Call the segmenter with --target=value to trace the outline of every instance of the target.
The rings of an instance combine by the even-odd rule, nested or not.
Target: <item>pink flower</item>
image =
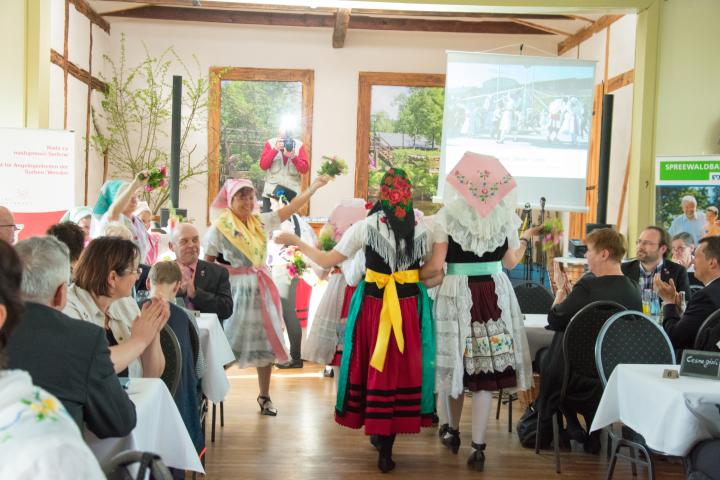
[[[147,192],[151,192],[153,189],[153,187],[149,185],[145,185],[144,189],[146,193]]]
[[[167,176],[167,166],[164,165],[159,168],[159,172],[164,176]]]
[[[163,188],[167,186],[167,183],[165,179],[163,178],[164,179],[160,180],[159,184],[158,184],[160,188]]]

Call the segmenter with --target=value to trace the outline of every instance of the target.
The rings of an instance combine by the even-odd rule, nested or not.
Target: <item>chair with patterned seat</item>
[[[613,315],[605,324],[599,334],[595,346],[595,355],[598,374],[604,387],[616,366],[620,364],[675,364],[676,358],[670,339],[662,328],[652,318],[637,311],[625,311]],[[652,456],[641,435],[624,425],[618,438],[611,429],[607,430],[612,442],[612,455],[606,478],[608,480],[612,478],[617,458],[624,458],[631,462],[633,472],[636,476],[636,464],[647,466],[649,478],[654,479],[654,472]],[[620,453],[621,448],[629,448],[630,457]],[[642,453],[646,460],[639,458],[638,453]]]
[[[718,339],[712,336],[712,332],[716,330],[720,324],[720,309],[718,309],[709,316],[701,325],[696,335],[693,348],[696,350],[711,350],[713,346],[715,346]]]
[[[536,282],[529,281],[518,284],[513,288],[519,304],[521,312],[525,314],[548,314],[553,305],[554,299],[553,295],[542,285]]]

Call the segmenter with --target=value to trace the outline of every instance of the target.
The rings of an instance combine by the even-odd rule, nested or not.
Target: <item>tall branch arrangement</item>
[[[145,59],[136,66],[127,66],[124,34],[121,43],[119,65],[106,55],[104,59],[110,67],[111,79],[103,78],[108,87],[101,104],[102,110],[93,110],[93,121],[95,133],[91,138],[94,148],[101,154],[107,153],[109,163],[117,177],[133,179],[138,172],[156,169],[169,164],[172,85],[171,71],[175,62],[183,71],[183,88],[180,151],[180,187],[184,189],[189,178],[206,173],[207,155],[199,159],[192,158],[197,146],[188,142],[191,133],[200,129],[207,110],[208,79],[202,76],[198,59],[193,55],[196,69],[194,75],[171,46],[156,57],[151,55],[145,45]],[[141,192],[154,214],[169,200],[169,185],[149,192]]]

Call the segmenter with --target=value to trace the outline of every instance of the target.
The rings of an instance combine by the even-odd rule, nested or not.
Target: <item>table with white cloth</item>
[[[85,440],[101,465],[105,465],[118,453],[129,450],[157,453],[161,458],[165,465],[178,469],[204,473],[203,467],[174,401],[164,382],[155,378],[134,378],[129,381],[127,389],[128,396],[135,405],[137,414],[137,425],[128,436],[99,439],[90,431],[85,430],[84,434]]]
[[[675,379],[662,378],[664,369],[679,370],[678,365],[641,365],[621,364],[615,368],[608,381],[591,427],[591,431],[598,430],[606,426],[619,421],[643,436],[648,447],[656,451],[675,456],[686,456],[695,444],[705,439],[720,438],[720,381],[716,380],[685,376]]]
[[[229,389],[229,383],[223,366],[234,361],[235,357],[222,327],[216,314],[208,313],[202,313],[197,319],[199,330],[200,347],[203,353],[206,366],[201,382],[202,391],[211,402],[216,403],[223,401]]]
[[[544,328],[547,326],[547,314],[524,314],[524,323],[530,351],[530,357],[534,362],[537,351],[544,347],[549,347],[555,332]]]

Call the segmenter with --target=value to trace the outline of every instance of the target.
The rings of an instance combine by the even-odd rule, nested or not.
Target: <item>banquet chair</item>
[[[165,368],[161,376],[172,396],[174,397],[180,381],[181,369],[181,348],[178,340],[175,334],[169,326],[166,324],[160,332],[160,341],[165,359]]]
[[[710,341],[710,332],[720,324],[720,309],[718,309],[709,316],[701,325],[696,335],[693,348],[696,350],[702,350],[706,349],[714,343]]]
[[[108,480],[143,480],[147,478],[154,480],[173,480],[172,474],[162,461],[161,457],[154,453],[135,451],[125,451],[117,454],[104,466],[103,471]],[[137,472],[133,474],[133,466],[137,464]]]
[[[585,306],[572,317],[565,330],[563,337],[563,354],[564,362],[563,381],[560,393],[559,409],[555,413],[555,417],[552,422],[554,451],[556,464],[556,473],[561,473],[559,450],[559,430],[558,425],[562,424],[562,414],[563,406],[577,403],[572,391],[568,390],[571,375],[578,375],[591,380],[599,380],[595,361],[594,348],[597,337],[606,321],[618,312],[625,310],[624,306],[612,301],[596,301]],[[536,453],[539,453],[539,443],[541,423],[541,415],[538,411],[536,443]]]
[[[652,318],[637,311],[625,311],[613,315],[602,328],[595,344],[595,355],[598,374],[604,387],[617,364],[676,364],[676,358],[670,339],[662,328]],[[630,460],[634,476],[636,474],[637,464],[647,466],[649,478],[654,479],[654,467],[651,452],[647,447],[642,436],[628,427],[622,426],[620,438],[616,437],[611,428],[607,430],[612,442],[612,455],[606,478],[608,480],[612,478],[618,457]],[[622,447],[628,448],[630,453],[629,457],[619,453]],[[642,461],[638,455],[640,451],[646,459]]]
[[[527,314],[548,314],[554,301],[554,297],[544,286],[536,282],[527,281],[519,284],[514,287],[514,291],[516,296],[522,313]]]

